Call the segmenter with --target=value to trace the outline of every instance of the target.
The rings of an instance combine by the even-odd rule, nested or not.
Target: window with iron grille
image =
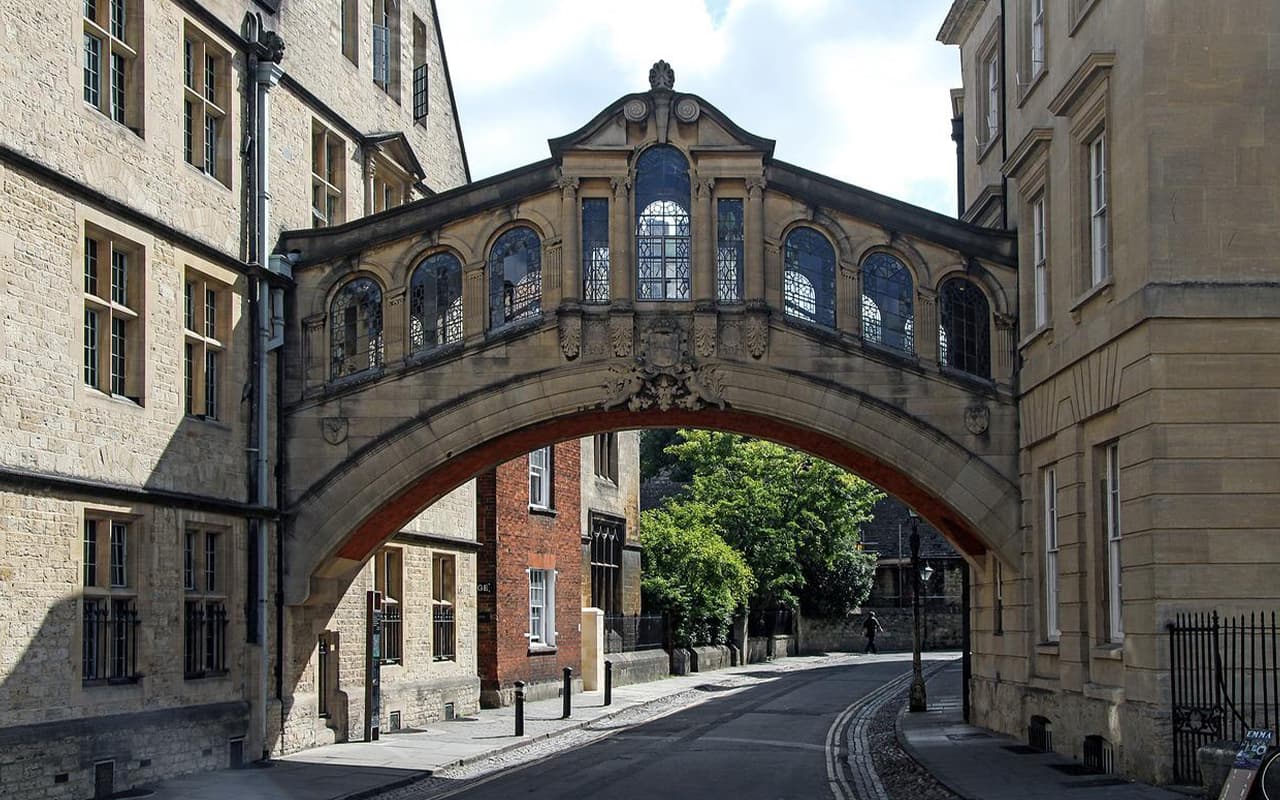
[[[541,243],[539,237],[531,228],[520,226],[506,231],[495,242],[489,254],[490,306],[490,327],[496,329],[510,323],[538,316],[541,312]]]
[[[360,277],[346,283],[337,293],[331,303],[329,316],[331,376],[333,380],[380,368],[383,363],[382,289],[372,278]]]
[[[218,419],[221,412],[221,393],[226,323],[229,317],[230,287],[188,268],[184,283],[184,408],[186,414],[207,419]]]
[[[141,136],[143,116],[141,110],[142,67],[140,54],[142,9],[142,0],[92,0],[83,3],[83,48],[82,61],[84,102],[116,122],[122,124]]]
[[[437,661],[456,660],[455,583],[455,558],[449,555],[433,554],[432,563],[433,632],[432,637],[433,660]]]
[[[462,290],[462,267],[458,259],[450,253],[441,252],[429,256],[414,270],[410,286],[410,318],[409,345],[411,354],[423,353],[442,346],[462,341],[463,329]]]
[[[590,531],[589,554],[592,606],[603,610],[606,615],[622,614],[622,553],[625,542],[625,519],[594,513],[590,514]]]
[[[189,525],[184,531],[182,543],[184,603],[184,679],[195,679],[226,674],[228,667],[227,655],[228,591],[230,587],[225,563],[228,556],[225,547],[226,535],[223,530]]]
[[[184,81],[183,116],[184,120],[184,160],[225,185],[230,185],[230,130],[226,113],[231,97],[231,53],[189,22],[185,24],[183,45]]]
[[[342,139],[317,122],[313,122],[312,131],[312,206],[313,228],[339,224],[345,220],[345,187],[346,149]]]
[[[604,198],[583,198],[582,203],[582,275],[583,281],[582,300],[589,303],[608,303],[611,298],[609,223],[609,201]]]
[[[829,240],[815,229],[800,226],[789,233],[784,245],[784,313],[789,316],[826,327],[835,327],[835,252]]]
[[[136,526],[133,520],[86,514],[83,535],[83,566],[82,679],[86,684],[135,681],[138,676],[137,654],[139,621],[136,602],[135,555],[140,549],[134,538]]]
[[[87,224],[83,247],[84,324],[83,333],[83,378],[86,385],[103,392],[142,404],[142,358],[145,351],[142,336],[143,251],[141,246]]]
[[[914,352],[914,284],[910,271],[900,259],[890,253],[876,252],[868,256],[862,263],[862,330],[864,341],[906,352]]]
[[[744,297],[743,274],[744,246],[744,223],[743,200],[726,198],[717,200],[717,299],[723,303],[741,303]]]
[[[690,296],[690,264],[691,242],[689,213],[691,190],[688,160],[677,148],[669,146],[656,146],[645,150],[637,160],[635,192],[637,214],[636,239],[637,274],[637,300],[688,300]]]
[[[984,294],[976,285],[962,278],[953,278],[944,283],[939,292],[940,323],[939,328],[939,357],[943,365],[984,378],[990,378],[990,334],[989,305]]]
[[[403,659],[403,588],[404,552],[399,548],[382,548],[375,554],[374,566],[375,590],[382,594],[382,664],[400,664]]]

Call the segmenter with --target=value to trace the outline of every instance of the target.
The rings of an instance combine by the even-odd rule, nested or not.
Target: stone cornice
[[[1017,179],[1029,163],[1047,149],[1052,139],[1053,129],[1045,127],[1036,127],[1029,130],[1012,152],[1002,166],[1002,173],[1008,177]]]
[[[987,0],[954,0],[935,39],[941,43],[951,45],[961,45],[971,32],[974,25],[987,4]]]
[[[1048,110],[1056,116],[1070,116],[1079,103],[1098,82],[1106,77],[1115,63],[1115,53],[1110,51],[1096,51],[1089,54],[1048,104]]]

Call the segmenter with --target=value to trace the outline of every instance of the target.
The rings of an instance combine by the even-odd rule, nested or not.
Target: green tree
[[[646,607],[670,612],[675,626],[673,633],[678,645],[722,641],[733,613],[748,601],[755,586],[755,579],[743,558],[710,528],[708,509],[697,504],[681,504],[675,507],[645,511],[642,515],[640,528],[644,561],[642,585]]]
[[[667,507],[675,515],[685,506],[698,509],[697,518],[742,555],[757,581],[752,603],[759,607],[787,606],[818,615],[844,615],[864,601],[870,590],[875,563],[874,555],[861,551],[859,527],[871,518],[870,507],[883,496],[874,486],[832,464],[770,442],[735,435],[699,430],[680,430],[681,441],[665,449],[693,474],[688,491]]]

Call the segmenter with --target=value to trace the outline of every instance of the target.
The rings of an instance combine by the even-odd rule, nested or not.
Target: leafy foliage
[[[739,554],[708,526],[708,509],[698,504],[681,503],[667,508],[643,512],[640,529],[645,562],[642,585],[647,607],[662,609],[672,614],[675,642],[685,645],[695,642],[712,642],[721,640],[736,609],[746,603],[756,585],[750,569]]]
[[[667,446],[681,441],[676,428],[667,428],[663,429],[646,429],[641,432],[640,455],[641,480],[648,480],[665,471],[672,480],[682,483],[688,482],[692,477],[688,467],[680,463],[676,457],[666,452]]]
[[[846,614],[868,597],[876,558],[860,549],[859,526],[871,518],[870,509],[883,495],[871,485],[832,464],[770,442],[710,431],[680,430],[680,440],[665,449],[693,474],[689,491],[666,507],[671,516],[708,528],[741,555],[756,580],[752,605],[800,607],[805,613],[831,615]]]

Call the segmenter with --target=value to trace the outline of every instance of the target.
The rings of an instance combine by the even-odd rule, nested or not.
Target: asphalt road
[[[508,800],[512,798],[651,800],[658,798],[742,799],[828,798],[845,796],[828,770],[847,770],[842,759],[844,743],[842,711],[859,699],[909,670],[911,664],[898,661],[834,666],[785,674],[770,682],[731,693],[574,750],[494,776],[448,796],[468,800]],[[708,684],[715,685],[715,675],[708,675]]]

